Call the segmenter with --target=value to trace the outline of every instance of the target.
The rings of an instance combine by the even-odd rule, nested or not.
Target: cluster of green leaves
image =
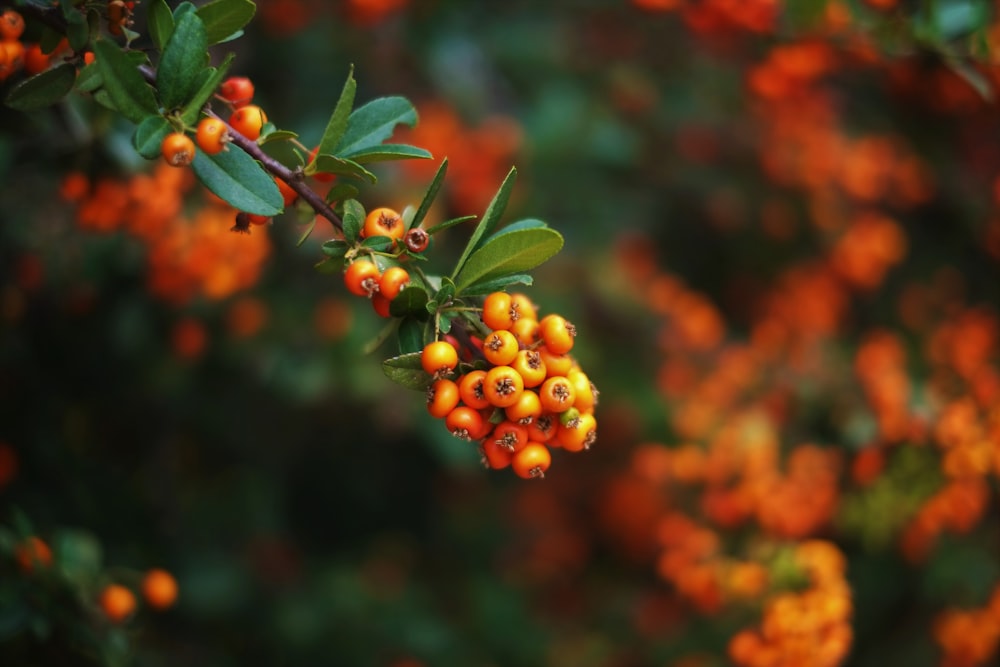
[[[92,48],[96,61],[77,70],[80,63],[67,62],[28,79],[12,90],[5,101],[9,106],[26,111],[56,103],[72,91],[90,94],[98,103],[121,114],[137,126],[132,141],[137,152],[147,159],[158,159],[163,139],[171,132],[188,131],[199,121],[235,58],[230,52],[218,66],[211,65],[208,47],[238,38],[257,10],[252,0],[215,0],[199,7],[185,0],[171,11],[165,0],[152,0],[148,10],[149,48],[131,48],[134,43],[144,44],[142,33],[124,29],[125,46],[101,32],[102,15],[95,7],[83,8],[64,0],[56,10],[67,29],[71,46],[78,54]],[[398,124],[416,125],[417,113],[410,101],[398,96],[378,98],[354,110],[356,82],[350,73],[313,158],[308,161],[295,132],[279,129],[272,123],[266,123],[256,144],[294,177],[329,173],[375,184],[376,176],[363,165],[380,161],[432,157],[428,151],[410,145],[384,144]],[[208,189],[243,212],[271,217],[283,211],[283,200],[273,180],[257,158],[233,143],[214,156],[198,151],[191,168]],[[359,189],[348,180],[329,190],[328,203],[357,195]]]

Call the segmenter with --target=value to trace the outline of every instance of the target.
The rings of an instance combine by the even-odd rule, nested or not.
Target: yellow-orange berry
[[[190,165],[194,158],[195,154],[195,146],[193,141],[184,132],[175,132],[167,135],[163,140],[161,144],[161,152],[165,161],[170,165],[176,167],[181,167]]]
[[[151,569],[145,575],[142,582],[142,594],[147,604],[152,608],[162,610],[171,607],[175,602],[178,595],[178,586],[174,577],[167,571],[160,569]]]
[[[435,376],[439,376],[450,372],[458,365],[458,355],[456,349],[452,344],[445,341],[434,341],[425,346],[421,353],[421,364],[423,369],[428,373]]]
[[[497,330],[489,334],[483,341],[483,353],[486,358],[491,364],[499,366],[504,365],[510,365],[518,355],[519,349],[519,344],[514,335],[510,331],[504,330]]]
[[[393,209],[385,207],[381,207],[373,210],[367,214],[361,233],[362,237],[385,236],[396,240],[402,238],[406,230],[401,215]]]
[[[136,605],[136,598],[130,589],[119,584],[109,584],[102,590],[99,600],[100,606],[109,620],[115,623],[119,623],[125,620],[134,612]]]
[[[537,442],[530,442],[522,449],[514,454],[512,460],[512,466],[515,473],[522,478],[528,479],[544,477],[544,473],[549,469],[551,462],[551,454],[545,445]]]
[[[248,104],[237,109],[231,116],[229,122],[230,126],[236,131],[252,141],[256,141],[259,137],[264,124],[267,123],[267,117],[264,111],[257,105]]]
[[[206,153],[213,155],[223,151],[230,139],[228,128],[224,122],[220,119],[211,117],[205,117],[199,123],[196,130],[196,141],[199,148]]]

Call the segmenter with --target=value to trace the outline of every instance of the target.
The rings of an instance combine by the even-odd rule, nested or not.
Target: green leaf
[[[518,274],[536,267],[557,253],[563,245],[563,237],[553,229],[545,227],[522,229],[502,233],[491,238],[471,255],[455,279],[459,293],[479,283],[509,275]]]
[[[75,66],[69,63],[64,63],[24,80],[14,87],[6,96],[5,103],[9,107],[22,111],[28,111],[49,106],[59,101],[72,90],[77,76]]]
[[[316,173],[326,173],[349,176],[366,179],[373,184],[377,182],[377,178],[370,172],[360,165],[350,160],[320,154],[305,170],[306,175],[312,175]]]
[[[178,108],[190,99],[204,82],[199,80],[199,74],[206,68],[208,43],[205,26],[198,14],[194,12],[188,12],[178,20],[171,36],[164,49],[157,68],[157,86],[163,106],[168,110]]]
[[[269,131],[265,134],[262,127],[262,132],[257,142],[260,146],[270,142],[279,141],[289,141],[298,137],[298,134],[293,131],[287,130],[280,130],[275,128],[272,123],[269,122],[265,124],[265,128],[269,126]]]
[[[97,63],[95,62],[81,68],[75,82],[75,87],[78,92],[92,92],[100,88],[103,83]]]
[[[209,100],[225,77],[234,59],[234,54],[230,53],[217,68],[211,67],[202,70],[197,78],[198,84],[195,88],[195,91],[182,110],[181,117],[185,124],[192,125],[198,120],[204,106]]]
[[[102,561],[102,550],[100,542],[91,534],[83,531],[73,530],[64,530],[57,534],[53,542],[53,549],[56,561],[67,577],[79,585],[88,583],[100,574]]]
[[[126,54],[114,43],[104,38],[93,43],[96,61],[102,80],[104,89],[117,109],[132,122],[138,124],[148,116],[160,112],[152,89],[145,81],[136,66]]]
[[[428,296],[427,292],[423,287],[411,284],[403,288],[396,297],[390,303],[390,314],[394,317],[419,316],[426,317],[427,313],[425,307],[428,300]]]
[[[397,334],[400,352],[402,354],[419,353],[425,345],[424,338],[425,327],[418,319],[411,317],[407,317],[401,321]]]
[[[516,169],[512,167],[488,206],[482,218],[470,238],[452,274],[452,278],[458,282],[457,276],[462,270],[466,262],[475,250],[479,248],[483,239],[489,237],[499,221],[510,197],[516,177]]]
[[[175,25],[174,18],[165,0],[151,0],[148,10],[148,26],[151,37],[155,46],[162,51],[169,40]]]
[[[296,243],[296,247],[300,247],[308,238],[311,234],[315,227],[316,223],[316,218],[314,215],[307,224],[306,228]]]
[[[272,177],[249,155],[237,146],[230,143],[227,149],[214,155],[209,155],[201,151],[197,151],[192,166],[195,174],[208,189],[241,211],[258,215],[271,216],[279,214],[283,209],[283,199]]]
[[[409,159],[432,159],[432,154],[427,150],[404,144],[379,144],[372,147],[341,156],[342,158],[349,159],[359,163]]]
[[[326,255],[332,258],[336,258],[343,257],[347,252],[350,246],[347,242],[341,239],[330,239],[322,244],[321,251]]]
[[[197,9],[193,3],[188,1],[183,1],[173,10],[173,17],[175,25],[187,14],[193,12]]]
[[[59,45],[64,35],[49,27],[44,26],[39,41],[39,45],[43,53],[47,55],[51,55]]]
[[[453,226],[476,219],[476,215],[467,215],[445,221],[426,229],[427,233],[432,236]]]
[[[328,257],[315,264],[314,267],[320,274],[332,274],[338,271],[343,271],[343,262],[338,258]]]
[[[379,252],[383,252],[388,251],[394,244],[394,240],[386,236],[376,235],[364,239],[361,244],[364,247]]]
[[[87,46],[90,40],[90,30],[85,14],[73,8],[64,13],[67,21],[67,39],[72,49],[77,52],[83,51]]]
[[[349,71],[340,95],[322,136],[319,145],[318,154],[334,155],[337,146],[346,131],[354,102],[357,84],[353,77],[353,64]]]
[[[408,388],[422,391],[427,389],[431,382],[432,378],[421,366],[421,352],[413,352],[386,359],[382,365],[384,374],[392,381]]]
[[[342,218],[343,226],[343,232],[346,240],[352,244],[356,242],[363,226],[366,213],[362,205],[356,199],[349,199],[342,202],[343,210],[343,214]]]
[[[409,222],[408,228],[418,227],[423,221],[430,209],[443,183],[445,175],[447,171],[448,162],[447,158],[443,158],[441,163],[433,179],[427,189],[419,207],[413,217]]]
[[[481,281],[474,284],[463,290],[463,296],[482,296],[497,291],[501,291],[513,285],[518,284],[529,286],[533,284],[533,279],[531,275],[527,274],[513,274],[491,279]]]
[[[261,148],[266,154],[275,159],[288,168],[294,170],[303,165],[304,161],[302,154],[297,149],[294,143],[288,140],[273,140],[261,144]]]
[[[326,197],[326,202],[342,201],[348,199],[352,199],[357,197],[359,193],[359,189],[354,185],[347,183],[338,183],[327,192]]]
[[[142,121],[137,127],[133,137],[133,145],[138,153],[147,159],[155,159],[161,155],[161,145],[164,138],[175,129],[162,115],[151,115]]]
[[[397,124],[405,124],[411,127],[417,123],[417,113],[412,104],[403,97],[386,97],[373,100],[355,110],[349,117],[346,130],[332,154],[339,156],[348,156],[381,143],[391,137]]]
[[[197,8],[197,13],[205,25],[209,45],[216,44],[226,41],[244,28],[252,19],[256,10],[256,5],[250,0],[215,0]]]

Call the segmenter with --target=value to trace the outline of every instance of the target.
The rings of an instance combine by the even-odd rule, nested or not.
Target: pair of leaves
[[[361,165],[373,162],[406,159],[427,159],[433,156],[426,150],[405,144],[388,144],[382,143],[390,138],[399,124],[414,127],[417,121],[417,111],[408,100],[402,97],[394,96],[375,99],[352,111],[357,87],[352,67],[319,143],[316,158],[306,166],[305,174],[327,173],[350,176],[376,183],[376,177]]]
[[[516,169],[512,168],[488,206],[456,265],[451,277],[455,284],[457,294],[466,296],[486,294],[516,283],[531,284],[531,278],[524,273],[538,266],[553,256],[563,247],[563,237],[543,222],[535,219],[526,219],[507,226],[499,231],[495,231],[510,197],[516,177]]]

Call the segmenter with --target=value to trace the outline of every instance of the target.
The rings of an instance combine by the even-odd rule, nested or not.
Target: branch
[[[327,219],[338,230],[343,231],[343,224],[341,219],[318,193],[303,182],[300,171],[290,169],[272,157],[266,154],[257,143],[238,132],[210,108],[206,107],[205,113],[226,123],[232,142],[245,151],[260,163],[270,173],[286,182],[298,195],[312,207],[317,214]],[[140,65],[139,70],[148,83],[155,86],[156,78],[156,70],[148,65]]]

